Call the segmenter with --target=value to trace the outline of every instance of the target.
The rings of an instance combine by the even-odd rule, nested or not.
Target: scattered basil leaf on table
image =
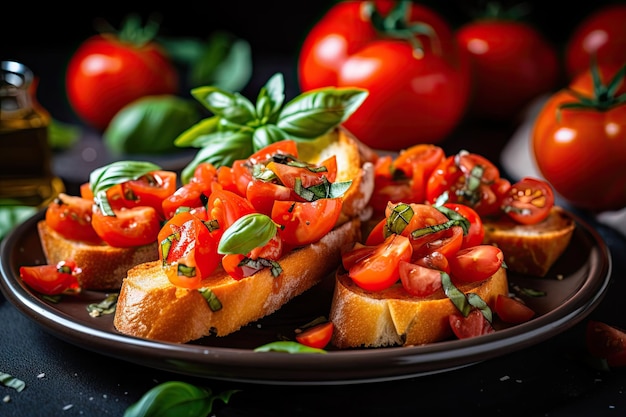
[[[136,403],[127,408],[124,417],[177,417],[181,416],[194,417],[206,417],[211,413],[213,406],[213,402],[218,399],[227,404],[234,393],[238,392],[238,390],[229,390],[215,395],[210,389],[206,389],[187,383],[179,381],[169,381],[156,386],[143,395],[141,399]]]

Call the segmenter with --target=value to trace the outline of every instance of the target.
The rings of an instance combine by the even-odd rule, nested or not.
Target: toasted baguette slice
[[[534,225],[521,225],[507,218],[503,218],[496,221],[483,220],[485,235],[483,243],[495,245],[503,251],[505,261],[510,271],[523,274],[541,277],[545,277],[552,266],[568,246],[575,228],[575,222],[560,206],[553,206],[549,216],[543,221]]]
[[[199,291],[179,288],[171,284],[158,261],[139,265],[129,271],[120,291],[113,323],[117,330],[125,334],[150,339],[179,343],[185,343],[208,335],[225,336],[248,324],[274,312],[286,303],[326,278],[335,270],[340,261],[340,253],[353,245],[354,241],[360,238],[360,220],[356,218],[334,229],[319,241],[289,253],[279,261],[284,271],[277,277],[273,277],[267,268],[237,282],[220,268],[203,282],[203,287],[210,289],[223,306],[219,311],[212,311],[206,300]]]
[[[159,259],[157,241],[153,244],[130,248],[116,248],[105,244],[97,245],[67,239],[47,225],[44,219],[37,224],[41,245],[48,264],[56,264],[61,261],[72,260],[83,270],[78,277],[82,288],[90,290],[118,290],[129,268],[142,263]]]
[[[335,329],[331,343],[338,348],[375,347],[420,345],[445,340],[453,335],[448,316],[459,311],[441,289],[429,297],[420,298],[409,295],[398,283],[386,290],[374,292],[364,290],[355,284],[345,271],[338,269],[329,318],[333,322]],[[508,294],[508,284],[506,271],[502,268],[489,279],[478,283],[457,284],[457,288],[466,293],[473,292],[477,294],[493,309],[498,294]]]

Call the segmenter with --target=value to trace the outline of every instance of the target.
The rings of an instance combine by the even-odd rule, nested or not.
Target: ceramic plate
[[[140,339],[118,333],[113,326],[113,316],[90,317],[86,309],[87,305],[101,301],[106,293],[88,291],[79,296],[67,296],[59,303],[48,302],[25,286],[19,277],[19,266],[45,263],[36,229],[36,222],[44,217],[41,211],[16,228],[1,242],[1,290],[15,307],[47,331],[59,338],[88,350],[146,366],[182,374],[207,378],[267,384],[345,384],[381,381],[414,377],[451,370],[476,363],[539,343],[574,326],[589,314],[603,298],[610,278],[611,262],[609,250],[595,231],[575,216],[577,227],[569,247],[545,278],[540,279],[509,274],[510,285],[544,291],[546,296],[525,299],[538,315],[529,322],[500,330],[488,335],[462,340],[451,340],[422,346],[369,349],[337,350],[329,349],[327,354],[293,354],[274,352],[253,352],[254,347],[276,340],[282,335],[291,335],[294,329],[320,315],[327,315],[331,294],[329,286],[320,285],[293,300],[276,313],[224,338],[207,337],[190,344],[173,344]]]

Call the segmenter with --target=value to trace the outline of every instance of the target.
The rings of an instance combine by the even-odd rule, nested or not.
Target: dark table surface
[[[24,380],[27,388],[20,392],[0,385],[0,416],[120,416],[148,390],[158,384],[174,380],[186,381],[219,392],[229,389],[240,390],[227,405],[215,401],[212,416],[260,416],[397,415],[530,416],[568,417],[573,416],[626,416],[626,368],[603,371],[595,369],[585,359],[584,331],[587,319],[595,319],[626,328],[623,299],[626,290],[626,238],[611,228],[598,223],[584,213],[577,213],[597,230],[610,249],[613,263],[611,279],[606,296],[585,320],[544,342],[464,368],[442,373],[395,381],[345,385],[294,386],[241,383],[191,377],[145,367],[80,348],[55,337],[37,322],[25,316],[0,293],[0,371]],[[496,160],[501,149],[515,129],[511,126],[465,124],[443,146],[448,153],[464,148]],[[41,101],[63,121],[72,122],[66,103],[58,102],[59,108],[50,108],[61,87],[62,67],[49,64],[64,56],[56,50],[39,50],[36,56],[23,51],[13,56],[30,65],[42,78],[43,97]],[[256,63],[253,93],[274,72],[286,68],[264,62]],[[294,94],[294,72],[290,66],[285,75],[289,96]],[[57,85],[50,86],[49,80],[56,80]],[[67,183],[73,191],[76,184]]]

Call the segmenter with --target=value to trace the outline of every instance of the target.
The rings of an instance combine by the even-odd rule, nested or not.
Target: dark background
[[[96,32],[95,18],[102,18],[114,27],[119,28],[125,16],[135,12],[145,19],[153,12],[161,16],[160,35],[170,37],[191,37],[206,39],[212,32],[224,30],[250,42],[253,60],[253,75],[257,83],[263,82],[272,75],[267,67],[267,62],[278,63],[285,69],[286,93],[296,95],[297,82],[296,78],[297,58],[300,46],[308,31],[335,2],[326,0],[298,2],[274,1],[229,1],[167,2],[167,7],[154,5],[140,6],[134,1],[125,2],[123,7],[95,2],[76,7],[62,6],[58,2],[37,6],[17,1],[5,2],[0,9],[0,58],[17,60],[31,67],[35,74],[45,72],[49,78],[40,80],[38,94],[41,102],[59,120],[76,121],[65,99],[63,74],[70,56],[80,43]],[[568,1],[526,1],[530,11],[525,19],[537,27],[561,52],[573,28],[594,9],[611,1],[582,2],[574,7]],[[471,20],[474,12],[484,6],[485,1],[475,0],[421,1],[438,12],[455,28]],[[501,1],[504,6],[519,4],[519,1]],[[255,84],[247,89],[255,95],[258,90]]]

